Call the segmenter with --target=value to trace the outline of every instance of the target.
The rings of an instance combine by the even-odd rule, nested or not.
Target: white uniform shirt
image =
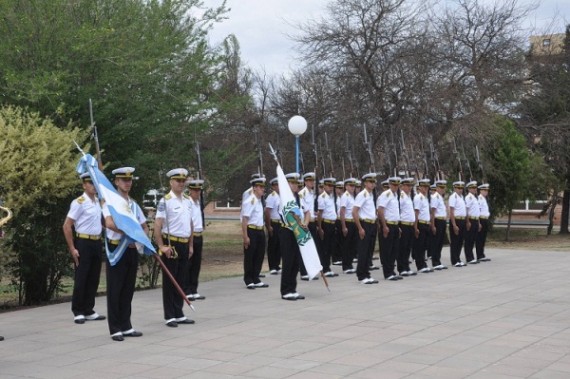
[[[315,194],[314,190],[310,190],[306,187],[302,188],[298,193],[300,200],[301,205],[304,210],[309,210],[310,214],[311,221],[314,221],[316,216],[314,208]]]
[[[193,231],[196,232],[203,232],[204,228],[202,217],[202,212],[200,203],[200,199],[194,201],[191,197],[190,200],[192,204],[192,219]]]
[[[490,212],[488,204],[486,197],[480,194],[478,197],[478,201],[480,209],[480,217],[489,218],[490,216]]]
[[[410,196],[406,194],[403,190],[400,195],[400,221],[405,222],[411,222],[411,223],[415,222],[415,215],[413,202]]]
[[[179,198],[171,191],[160,200],[157,206],[156,218],[160,218],[164,219],[161,231],[164,234],[169,234],[176,237],[188,238],[191,234],[192,216],[192,201],[184,194]]]
[[[248,217],[248,225],[252,225],[258,227],[264,227],[263,210],[263,206],[261,200],[256,197],[255,195],[251,195],[242,205],[243,217]]]
[[[435,193],[431,195],[431,209],[435,208],[435,212],[434,216],[437,218],[442,218],[446,219],[447,217],[447,212],[444,201],[443,197],[437,192],[435,192]]]
[[[398,202],[397,193],[394,193],[389,189],[379,194],[377,202],[377,208],[384,208],[384,217],[387,222],[399,222],[400,220],[399,206]]]
[[[279,194],[275,191],[274,191],[269,195],[267,196],[266,201],[266,208],[271,210],[270,211],[270,218],[273,220],[280,220],[279,210],[280,204],[280,198]]]
[[[466,209],[465,202],[463,196],[458,194],[455,192],[450,195],[448,202],[450,208],[454,208],[454,216],[457,217],[465,217],[466,215]]]
[[[130,208],[138,222],[142,225],[142,224],[146,223],[146,218],[142,210],[139,205],[130,198],[128,200],[129,209]],[[106,227],[106,235],[108,239],[113,240],[120,240],[123,236],[123,234],[114,231]],[[102,209],[102,213],[105,218],[111,216],[110,212],[107,205],[105,204]]]
[[[418,221],[430,222],[430,215],[429,202],[426,196],[421,193],[417,193],[413,200],[414,206],[414,210],[418,210],[419,211],[418,216]]]
[[[362,219],[372,220],[376,221],[376,210],[374,204],[373,194],[368,192],[366,189],[362,189],[357,195],[354,200],[353,207],[358,207],[359,218]]]
[[[337,217],[335,206],[335,202],[332,194],[330,195],[324,192],[318,197],[318,210],[323,211],[322,215],[323,219],[331,221],[335,221]]]
[[[352,211],[355,199],[347,190],[340,198],[340,203],[339,212],[340,214],[340,210],[343,206],[345,209],[345,219],[348,220],[353,220]]]
[[[81,234],[96,235],[100,235],[102,231],[102,223],[101,219],[102,211],[100,204],[97,198],[93,202],[85,192],[83,195],[72,201],[67,217],[74,220],[75,232]]]
[[[252,194],[253,196],[253,187],[251,187],[249,188],[243,192],[242,197],[242,205]]]
[[[480,214],[480,208],[479,203],[477,197],[473,194],[472,193],[468,193],[465,198],[465,202],[467,211],[467,214],[469,218],[479,218]]]

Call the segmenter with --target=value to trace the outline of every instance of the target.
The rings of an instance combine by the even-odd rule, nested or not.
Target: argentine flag
[[[99,198],[104,200],[110,212],[116,227],[124,233],[120,242],[113,252],[109,251],[107,244],[105,242],[107,256],[111,265],[114,266],[121,258],[128,245],[134,243],[142,245],[144,254],[149,255],[154,255],[156,251],[147,235],[142,228],[135,216],[134,211],[130,208],[127,200],[120,195],[102,172],[98,168],[97,160],[91,154],[84,154],[78,163],[76,171],[80,174],[89,172],[94,185],[97,191]]]

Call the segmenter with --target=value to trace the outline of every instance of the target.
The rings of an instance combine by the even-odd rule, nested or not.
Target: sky
[[[288,35],[299,34],[296,25],[320,19],[324,15],[325,7],[332,0],[227,0],[227,5],[231,10],[228,15],[228,19],[216,25],[210,34],[210,43],[215,44],[221,43],[224,37],[230,34],[236,35],[240,44],[242,59],[246,65],[257,71],[265,70],[268,74],[278,76],[285,75],[299,66],[295,49],[295,43],[289,39]],[[564,32],[564,25],[570,22],[570,0],[541,0],[538,8],[528,20],[527,27],[533,27],[538,31],[548,30],[552,32]],[[213,7],[221,4],[223,0],[204,0],[204,4],[208,7]],[[520,0],[523,5],[529,1]],[[551,24],[554,17],[554,25]]]

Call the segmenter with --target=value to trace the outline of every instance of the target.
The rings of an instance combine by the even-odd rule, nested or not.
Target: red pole
[[[167,275],[173,284],[177,291],[186,303],[187,304],[189,305],[192,310],[195,310],[189,299],[186,296],[184,292],[164,263],[161,259],[159,255],[155,253],[154,256],[160,265],[163,271],[163,273]]]

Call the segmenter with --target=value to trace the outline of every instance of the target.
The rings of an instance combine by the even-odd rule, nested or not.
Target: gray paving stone
[[[196,312],[186,309],[186,316],[196,320],[196,324],[172,329],[164,325],[160,289],[136,292],[133,303],[133,325],[145,335],[118,343],[110,339],[106,322],[89,322],[83,325],[73,324],[69,304],[61,304],[0,314],[0,334],[7,338],[0,345],[0,378],[8,378],[155,379],[186,378],[379,378],[498,378],[570,378],[570,292],[565,271],[551,268],[570,266],[570,254],[559,252],[539,252],[489,249],[493,262],[404,279],[395,283],[382,281],[378,285],[362,286],[353,276],[343,275],[330,280],[331,292],[325,290],[322,281],[299,282],[298,291],[307,297],[305,301],[287,302],[279,298],[279,275],[266,278],[269,289],[247,291],[240,277],[201,283],[201,292],[207,296],[207,300],[195,303]],[[97,299],[97,312],[105,314],[105,296]],[[444,255],[446,261],[450,253],[445,248]]]

